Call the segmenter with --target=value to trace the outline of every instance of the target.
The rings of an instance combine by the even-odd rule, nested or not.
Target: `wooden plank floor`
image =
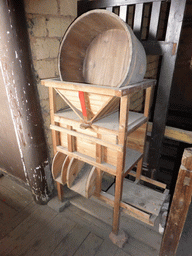
[[[99,256],[112,256],[116,255],[121,256],[154,256],[158,255],[158,250],[160,246],[161,236],[150,229],[137,223],[129,222],[129,241],[122,250],[111,242],[108,236],[111,231],[111,225],[96,218],[72,205],[65,209],[63,212],[59,213],[48,206],[37,205],[32,199],[30,192],[4,175],[0,180],[0,255],[5,256],[33,255],[37,256],[48,255],[60,256],[64,255],[85,256],[90,256],[94,255]]]

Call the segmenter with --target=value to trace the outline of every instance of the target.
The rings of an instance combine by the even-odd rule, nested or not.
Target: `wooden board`
[[[74,191],[83,196],[88,198],[89,197],[95,192],[93,191],[92,190],[94,181],[90,182],[91,180],[91,176],[89,179],[90,172],[92,177],[93,171],[91,174],[92,168],[93,167],[85,163],[83,167],[79,173],[77,175],[70,187],[70,189]],[[91,185],[92,187],[89,186]]]
[[[138,151],[142,153],[144,152],[144,147],[145,143],[146,133],[147,123],[145,123],[136,130],[134,131],[128,135],[127,143],[127,147],[131,148]]]
[[[105,171],[112,175],[115,175],[116,171],[116,169],[113,165],[105,163],[97,163],[95,159],[96,158],[91,157],[81,153],[74,151],[76,152],[69,152],[67,148],[61,146],[57,146],[57,151],[59,151],[69,155],[70,156],[78,159],[90,164],[91,165],[92,165],[101,169],[104,171]]]
[[[73,183],[81,170],[83,167],[85,163],[84,162],[74,158],[71,158],[69,165],[68,165],[66,177],[67,185],[70,189],[72,185],[73,185]]]
[[[65,161],[68,156],[60,152],[57,152],[54,157],[52,163],[52,173],[53,179],[62,184],[65,184],[66,179],[65,178],[62,174],[63,173],[64,165]]]
[[[86,183],[85,192],[85,196],[86,198],[90,198],[95,192],[97,188],[97,184],[98,170],[97,172],[96,167],[92,167]]]
[[[63,254],[71,256],[77,251],[79,247],[84,241],[89,234],[90,232],[85,226],[85,225],[76,224],[74,228],[69,232],[67,236],[63,239],[61,241],[51,254],[53,256],[63,255]],[[42,252],[42,256],[44,254],[43,250]],[[63,216],[61,217],[65,218],[67,217]],[[53,242],[52,236],[51,239]],[[75,216],[76,218],[78,217],[76,216]],[[46,249],[44,248],[43,248],[44,250]],[[74,219],[75,221],[75,218]],[[64,229],[65,231],[65,228]]]
[[[114,97],[110,96],[92,93],[86,93],[86,108],[90,113],[91,118],[90,119],[101,109],[102,109],[103,105],[104,107],[106,102],[107,103]],[[59,93],[64,96],[65,100],[66,100],[67,104],[69,103],[73,106],[80,111],[82,111],[82,108],[80,99],[79,95],[79,91],[68,90],[58,89]]]
[[[115,132],[117,134],[119,127],[119,114],[120,113],[116,112],[109,115],[99,120],[94,122],[92,125],[92,128],[97,130],[98,129],[110,130]],[[143,114],[135,112],[129,111],[128,122],[128,134],[134,130],[135,129],[139,127],[139,126],[147,121],[147,119]],[[66,122],[72,124],[79,122],[80,119],[77,117],[71,109],[67,109],[67,110],[57,112],[56,114],[55,112],[55,121],[59,122],[66,123]]]
[[[117,29],[110,29],[98,35],[91,43],[87,49],[83,67],[83,75],[86,83],[104,85],[115,87],[120,85],[124,80],[126,76],[129,69],[130,63],[131,51],[130,42],[128,39],[127,33],[123,30]]]
[[[95,255],[96,252],[102,243],[103,241],[104,240],[94,234],[90,233],[86,239],[75,253],[75,254],[72,255],[77,256],[83,256],[81,255],[88,256]]]
[[[127,173],[125,172],[130,171],[141,158],[143,155],[143,154],[135,150],[131,149],[127,147],[126,150],[125,164],[124,173]]]
[[[145,89],[152,86],[156,84],[156,80],[152,79],[145,79],[141,82],[125,86],[120,88],[118,87],[103,86],[95,85],[90,84],[73,82],[61,81],[60,79],[56,78],[55,79],[51,79],[41,80],[41,84],[45,86],[60,89],[89,92],[93,93],[97,93],[102,95],[115,96],[119,97],[133,93],[143,89]]]
[[[137,184],[133,182],[129,181],[125,179],[124,181],[123,188],[122,202],[124,202],[137,208],[155,215],[158,216],[163,203],[166,197],[166,193],[161,193],[141,185],[142,184]],[[108,191],[107,193],[114,195],[114,184]]]

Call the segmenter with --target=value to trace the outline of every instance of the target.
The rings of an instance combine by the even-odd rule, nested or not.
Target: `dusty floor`
[[[110,224],[111,218],[109,209],[104,209],[105,215],[108,214],[109,223],[98,219],[83,211],[72,204],[67,208],[63,212],[59,213],[48,206],[41,206],[33,202],[30,192],[5,176],[0,179],[0,255],[34,255],[38,256],[45,255],[76,255],[90,256],[95,255],[111,256],[116,255],[122,256],[126,255],[133,256],[153,256],[158,255],[162,236],[149,227],[131,218],[122,217],[122,225],[129,236],[129,241],[122,250],[112,243],[108,236],[111,231],[111,226]],[[192,256],[192,227],[188,224],[184,230],[178,250],[177,256]],[[192,214],[191,210],[187,219],[191,220]],[[86,200],[85,204],[89,204],[92,208],[92,203]],[[84,200],[77,196],[74,202],[78,200]]]

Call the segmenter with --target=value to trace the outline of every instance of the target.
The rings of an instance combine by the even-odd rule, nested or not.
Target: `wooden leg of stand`
[[[126,149],[127,129],[128,114],[129,106],[129,97],[127,96],[123,96],[122,98],[121,96],[120,108],[119,129],[118,140],[118,144],[123,146],[123,152],[118,152],[117,154],[117,158],[116,179],[115,194],[114,203],[113,224],[112,232],[116,235],[118,234],[119,230],[120,210],[120,204],[122,196],[123,182],[123,178],[125,161]]]
[[[58,197],[61,202],[63,199],[64,194],[63,191],[63,185],[58,182],[57,183],[57,187]]]
[[[99,168],[95,169],[97,170],[97,175],[96,186],[95,195],[98,196],[100,195],[101,191],[102,176],[102,172]]]
[[[96,186],[96,190],[95,192],[96,196],[99,196],[101,192],[102,175],[102,172],[98,167],[97,170],[97,175]],[[102,145],[96,144],[96,162],[98,163],[102,163],[103,159],[103,149]],[[101,139],[101,135],[99,134],[97,134],[97,138]]]
[[[115,194],[114,203],[113,221],[113,225],[112,232],[117,235],[119,231],[119,227],[120,211],[120,203],[122,196],[123,179],[122,175],[119,173],[120,174],[116,176]]]
[[[141,158],[138,163],[137,165],[136,176],[136,180],[139,181],[140,179],[142,170],[143,158]]]
[[[177,180],[173,197],[164,234],[160,250],[160,256],[175,256],[179,242],[185,222],[191,200],[192,192],[192,148],[187,148],[189,149],[185,149],[182,159],[182,164],[181,164]]]

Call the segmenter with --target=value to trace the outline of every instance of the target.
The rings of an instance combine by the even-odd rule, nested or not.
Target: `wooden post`
[[[184,150],[184,151],[180,168],[176,184],[173,198],[167,221],[166,227],[163,238],[160,251],[160,256],[172,256],[176,254],[177,249],[182,232],[185,222],[188,211],[189,206],[191,202],[192,190],[192,148],[188,148]]]
[[[149,116],[150,109],[151,105],[151,99],[152,87],[148,87],[146,90],[145,95],[145,99],[144,112],[144,116],[148,118]],[[136,181],[139,182],[142,172],[143,160],[143,156],[138,163],[137,165],[136,176]],[[145,140],[143,148],[142,153],[144,153],[145,146],[147,133],[147,125],[149,124],[146,124],[145,133]]]
[[[124,166],[125,162],[126,149],[127,129],[127,125],[129,106],[129,97],[127,96],[123,96],[125,97],[121,97],[120,111],[119,130],[119,136],[118,141],[119,139],[119,145],[123,145],[123,152],[118,152],[117,159],[116,179],[115,193],[114,206],[113,223],[113,227],[112,232],[117,235],[119,230],[119,226],[120,208],[120,202],[122,197],[123,181]]]
[[[120,212],[120,205],[122,197],[123,183],[124,172],[125,160],[126,150],[127,132],[127,128],[128,116],[130,99],[128,95],[121,97],[120,108],[119,129],[118,140],[118,144],[123,146],[123,150],[122,152],[118,151],[117,154],[117,160],[116,177],[115,192],[114,205],[113,218],[113,222],[112,231],[109,236],[113,243],[122,248],[126,242],[127,242],[128,238],[126,234],[123,230],[119,230]]]
[[[55,93],[54,88],[50,87],[49,88],[49,98],[50,108],[50,112],[51,124],[54,125],[55,125],[54,116],[54,114],[56,110],[56,102],[55,97],[56,91]],[[58,144],[59,146],[59,139],[58,132],[54,130],[52,130],[52,135],[53,147],[54,155],[55,155],[57,151],[56,148]],[[63,199],[63,188],[61,183],[57,182],[57,187],[58,197],[61,202]]]
[[[96,189],[96,195],[99,196],[101,192],[102,175],[102,173],[101,169],[98,168],[96,169],[97,171]],[[101,163],[103,162],[103,146],[99,144],[96,143],[96,162]],[[97,136],[100,140],[101,138],[101,134],[97,134]]]

